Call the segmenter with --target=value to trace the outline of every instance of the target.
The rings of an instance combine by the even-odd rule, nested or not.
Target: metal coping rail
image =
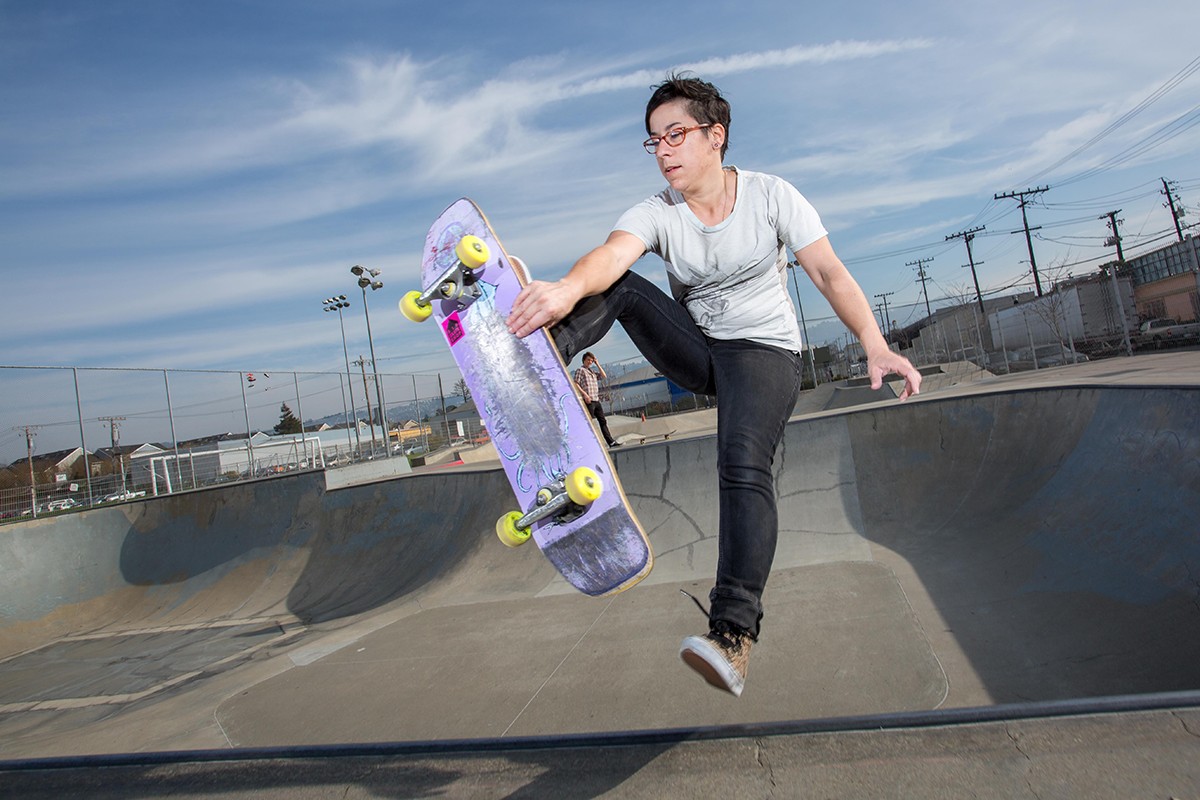
[[[185,750],[0,760],[0,773],[45,770],[89,769],[276,760],[430,756],[642,746],[666,746],[695,742],[797,735],[896,730],[965,725],[1005,721],[1045,719],[1190,708],[1200,708],[1200,689],[1171,692],[1073,699],[785,721],[647,730],[498,738],[462,739]]]

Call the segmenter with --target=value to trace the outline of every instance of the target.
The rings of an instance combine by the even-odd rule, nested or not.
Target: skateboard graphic
[[[428,230],[422,262],[422,291],[410,291],[400,302],[401,313],[417,322],[432,316],[441,329],[496,448],[520,509],[500,517],[495,530],[502,543],[514,548],[531,538],[568,582],[586,595],[598,596],[619,593],[649,574],[654,560],[645,532],[632,512],[604,442],[600,438],[549,333],[543,328],[522,339],[508,332],[506,323],[514,300],[529,279],[522,263],[516,269],[479,208],[465,197],[450,205]]]

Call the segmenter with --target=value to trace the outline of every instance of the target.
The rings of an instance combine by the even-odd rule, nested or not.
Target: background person
[[[621,446],[610,433],[599,397],[599,380],[606,380],[607,376],[602,367],[591,352],[586,352],[582,358],[582,365],[574,374],[574,381],[578,387],[584,403],[590,413],[597,421],[604,438],[610,448]]]

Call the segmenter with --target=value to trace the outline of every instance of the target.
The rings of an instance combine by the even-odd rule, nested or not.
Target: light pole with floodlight
[[[342,337],[348,387],[350,392],[350,403],[354,421],[353,426],[355,438],[359,451],[361,451],[361,443],[358,428],[357,412],[353,397],[353,385],[350,375],[350,367],[343,320],[342,309],[350,306],[345,295],[340,295],[335,297],[328,298],[323,301],[325,312],[337,311]],[[347,441],[353,447],[355,443]],[[349,421],[347,421],[348,429],[350,426]]]
[[[359,265],[350,267],[350,272],[359,278],[357,282],[362,292],[369,345],[375,379],[377,398],[384,438],[385,452],[385,457],[391,457],[391,447],[384,394],[374,349],[366,293],[368,286],[373,292],[383,287],[383,282],[375,279],[381,274],[381,270],[365,268]]]

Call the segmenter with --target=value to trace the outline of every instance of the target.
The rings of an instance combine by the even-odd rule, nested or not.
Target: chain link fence
[[[0,367],[0,464],[0,520],[26,517],[299,470],[319,469],[379,458],[406,458],[419,466],[430,453],[488,441],[476,408],[459,385],[447,385],[440,375],[268,372],[30,367]],[[387,427],[381,425],[380,403],[386,406]]]
[[[277,372],[0,366],[0,491],[0,520],[65,512],[72,509],[302,470],[321,469],[381,458],[407,458],[414,467],[448,460],[446,452],[485,444],[489,435],[456,370],[442,374],[373,374],[366,372]],[[1013,311],[1007,327],[997,324],[1001,315],[978,313],[971,303],[944,312],[897,347],[918,366],[942,365],[942,372],[972,365],[977,371],[954,378],[959,382],[1138,351],[1139,342],[1109,333],[1103,339],[1072,335],[1061,308],[1045,319]],[[642,418],[714,407],[716,399],[680,390],[641,358],[605,363],[600,398],[608,414]],[[805,389],[865,375],[865,356],[857,343],[848,340],[805,352]],[[386,408],[386,426],[381,423],[380,406]]]

